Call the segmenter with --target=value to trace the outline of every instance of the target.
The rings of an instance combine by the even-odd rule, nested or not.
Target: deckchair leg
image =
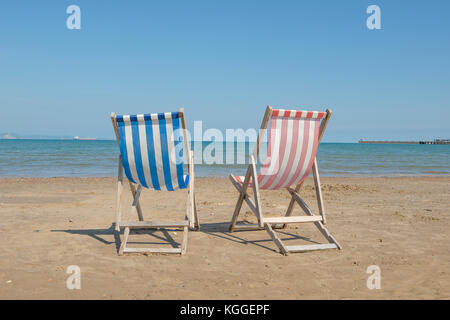
[[[183,230],[183,238],[181,248],[181,253],[182,255],[186,253],[187,249],[187,245],[188,235],[189,228],[188,227],[184,227]]]
[[[123,255],[124,251],[125,250],[129,235],[130,229],[129,227],[126,227],[124,231],[124,234],[119,251],[119,255]]]
[[[193,230],[198,230],[199,228],[199,223],[196,209],[195,198],[195,184],[194,169],[193,165],[194,161],[193,151],[190,151],[189,158],[189,177],[190,181],[189,182],[188,197],[189,199],[188,204],[190,229]]]
[[[255,200],[255,204],[257,213],[258,223],[259,221],[259,226],[262,227],[264,226],[263,222],[262,209],[260,198],[258,181],[256,167],[254,156],[253,155],[249,158],[251,158],[251,170],[253,191]]]
[[[199,223],[196,211],[195,198],[195,196],[191,198],[191,193],[189,190],[187,194],[186,209],[186,219],[188,220],[189,224],[189,229],[198,231],[199,229]]]
[[[291,195],[291,199],[287,210],[285,214],[285,217],[288,217],[292,215],[292,213],[295,202],[294,198]],[[295,191],[298,193],[302,186],[304,181],[301,182],[301,183],[296,186]],[[285,224],[281,224],[283,225],[275,225],[274,228],[276,227],[277,228],[282,229],[286,228],[287,225]]]
[[[134,192],[134,198],[131,209],[131,214],[134,214],[134,212],[137,212],[140,222],[144,220],[142,214],[138,209],[139,203],[139,199],[141,192],[142,188],[141,185],[138,185],[137,191]]]
[[[121,156],[119,156],[118,175],[118,184],[117,203],[117,207],[115,229],[118,233],[120,231],[119,222],[120,224],[122,213],[122,204],[123,184],[123,169],[122,165]]]
[[[341,246],[338,242],[325,227],[322,222],[316,222],[314,223],[319,230],[330,243],[334,243],[340,251],[342,248]]]
[[[186,210],[186,217],[185,217],[188,222],[189,226],[185,226],[183,229],[183,238],[181,246],[181,255],[184,255],[186,253],[187,249],[188,233],[189,229],[193,229],[192,215],[192,211],[196,217],[195,203],[195,198],[193,194],[193,185],[194,179],[193,174],[193,170],[191,170],[193,161],[193,154],[191,151],[190,158],[191,161],[189,171],[191,181],[189,183],[189,187],[187,195]],[[195,223],[198,224],[198,221]]]
[[[269,224],[264,224],[264,226],[267,232],[278,247],[283,255],[287,255],[288,253],[288,251],[286,247],[279,238],[274,230],[273,230],[271,225]]]
[[[195,227],[196,231],[199,231],[200,229],[200,224],[198,216],[196,203],[195,192],[193,197],[194,205],[193,203],[194,207],[194,213],[195,223]]]
[[[192,191],[190,190],[189,189],[188,194],[187,209],[187,213],[189,224],[189,228],[192,230],[196,229],[195,228],[194,224],[195,225],[193,216],[194,216]]]
[[[245,195],[241,193],[238,198],[232,218],[231,223],[229,228],[229,232],[233,232],[242,206],[245,196]]]
[[[136,203],[134,206],[137,212],[139,220],[141,221],[145,221],[144,220],[141,207],[139,201],[139,197],[138,195]],[[136,189],[134,185],[130,180],[129,183],[129,184],[133,199],[136,199],[136,195],[137,193]],[[138,189],[139,191],[141,187],[141,186],[139,184]],[[140,194],[140,191],[139,192]]]
[[[314,164],[312,169],[313,171],[314,182],[315,184],[316,196],[318,204],[319,212],[321,214],[323,221],[324,226],[326,223],[326,218],[324,206],[322,193],[320,180],[317,163],[317,161],[315,158]]]
[[[232,218],[231,223],[229,228],[229,232],[233,232],[241,209],[242,207],[243,202],[247,196],[246,192],[249,182],[251,171],[251,166],[249,166],[245,177],[244,183],[239,191],[240,192],[235,208]],[[232,175],[230,175],[230,179],[236,187],[237,187],[235,179]]]

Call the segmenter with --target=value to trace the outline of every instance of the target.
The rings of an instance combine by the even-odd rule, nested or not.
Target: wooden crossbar
[[[180,254],[182,253],[182,249],[180,248],[125,248],[123,252],[126,253],[147,253],[145,252],[152,253],[161,253],[176,254]]]
[[[243,223],[237,223],[236,225],[235,223],[234,230],[237,231],[250,231],[261,230],[265,230],[265,227],[260,227],[259,224]],[[274,229],[283,229],[283,225],[272,225],[270,226]]]
[[[305,223],[309,222],[322,221],[322,217],[320,216],[292,216],[288,217],[275,217],[263,218],[264,223],[273,224],[281,224],[300,223]]]
[[[190,221],[186,220],[185,221],[173,222],[162,222],[150,221],[152,222],[144,221],[134,221],[120,222],[119,225],[121,227],[128,227],[131,229],[149,229],[153,228],[174,227],[182,227],[189,226],[189,222]]]
[[[285,246],[289,253],[290,252],[303,252],[317,250],[337,249],[339,249],[337,245],[333,243],[329,243],[331,244],[321,244],[305,245],[301,245]]]

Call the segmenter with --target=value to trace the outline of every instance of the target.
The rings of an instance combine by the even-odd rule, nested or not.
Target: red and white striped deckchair
[[[341,249],[340,245],[324,226],[326,220],[320,181],[316,159],[317,149],[332,112],[328,109],[324,112],[275,109],[268,106],[262,123],[254,153],[250,157],[251,162],[245,176],[238,176],[230,175],[230,179],[240,194],[235,208],[230,227],[230,232],[237,230],[260,230],[265,229],[279,248],[282,254],[286,254],[290,252],[300,252],[325,249]],[[274,229],[282,228],[291,223],[314,223],[328,241],[328,244],[319,244],[288,246],[281,241]],[[291,194],[291,199],[284,217],[264,217],[262,210],[259,189],[274,190],[285,188]],[[315,215],[298,193],[304,181],[309,175],[312,169],[313,173],[318,207],[320,215]],[[267,155],[259,174],[257,173],[255,161],[258,157],[262,140],[265,134],[270,119],[270,123]],[[236,224],[244,200],[258,219],[258,224]],[[293,206],[296,201],[303,210],[307,216],[292,216]],[[253,188],[254,201],[247,192],[248,187]]]

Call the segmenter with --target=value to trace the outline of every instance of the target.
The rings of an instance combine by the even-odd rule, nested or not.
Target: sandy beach
[[[407,178],[322,178],[329,231],[338,239],[344,249],[291,254],[283,257],[265,231],[245,231],[228,233],[227,228],[235,205],[237,194],[228,179],[200,178],[196,180],[197,203],[201,225],[201,231],[189,232],[188,254],[181,256],[132,254],[117,256],[118,243],[113,228],[116,198],[116,181],[112,178],[60,178],[0,179],[0,298],[5,299],[450,299],[450,213],[449,209],[450,177],[412,177]],[[173,193],[145,191],[140,199],[146,220],[172,218],[178,220],[184,217],[186,199],[184,190]],[[286,244],[301,244],[310,241],[325,242],[314,226],[292,225],[279,233]],[[130,237],[131,245],[155,243],[170,247],[172,242],[180,242],[181,231],[167,231],[141,232]],[[284,214],[289,198],[287,191],[263,191],[261,195],[265,212],[269,215]],[[81,268],[81,290],[66,289],[66,268],[75,264]],[[368,290],[366,268],[375,264],[381,268],[381,290]],[[312,180],[308,179],[301,193],[313,209],[315,200]],[[248,208],[244,206],[245,219],[252,221]],[[129,192],[126,188],[124,204],[130,203]],[[138,219],[125,210],[125,219]]]

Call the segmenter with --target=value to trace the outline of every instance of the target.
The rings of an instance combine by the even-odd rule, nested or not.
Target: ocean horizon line
[[[326,178],[334,178],[341,179],[339,178],[358,179],[366,178],[370,179],[373,178],[377,179],[384,178],[388,179],[399,178],[450,178],[450,173],[444,172],[443,173],[423,174],[368,174],[370,173],[364,174],[360,173],[352,174],[345,173],[339,174],[321,174],[321,177]],[[18,175],[4,176],[0,175],[0,180],[17,179],[91,179],[117,179],[117,175],[94,175],[62,175],[30,176],[22,176]],[[195,177],[198,179],[228,179],[228,176],[209,174],[211,175],[202,175]],[[309,177],[312,178],[312,172]]]
[[[25,140],[30,141],[28,140],[45,141],[81,141],[85,142],[104,141],[116,141],[116,138],[97,138],[93,137],[76,139],[72,137],[73,138],[35,138],[19,137],[17,138],[0,138],[0,141],[10,141]],[[190,143],[201,142],[228,142],[249,143],[256,143],[256,141],[250,141],[222,140],[191,140]],[[358,144],[358,141],[351,142],[347,141],[321,141],[321,143],[346,144]],[[262,143],[268,143],[265,139]]]

